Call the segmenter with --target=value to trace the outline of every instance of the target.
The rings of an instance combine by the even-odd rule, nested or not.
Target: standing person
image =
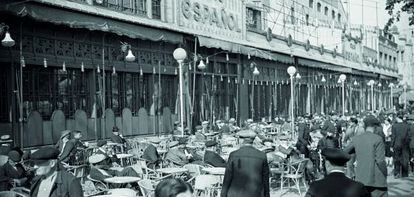
[[[30,190],[30,197],[83,197],[82,187],[79,180],[71,174],[61,169],[58,162],[59,150],[51,147],[44,147],[31,154],[31,160],[35,163],[36,175],[32,183],[32,186]]]
[[[310,131],[308,124],[306,123],[304,119],[300,117],[298,121],[299,121],[298,126],[298,140],[296,144],[297,149],[301,152],[300,153],[305,155],[305,158],[309,158],[309,148],[308,148],[311,142]]]
[[[373,197],[387,197],[387,170],[385,160],[385,152],[384,143],[381,137],[373,133],[376,128],[378,120],[374,116],[370,115],[364,119],[365,131],[364,133],[357,136],[353,137],[349,145],[345,148],[345,152],[350,153],[355,153],[356,157],[357,164],[356,171],[356,180],[364,184]]]
[[[391,130],[392,124],[391,126],[391,121],[389,118],[385,118],[387,119],[384,119],[383,127],[383,131],[385,138],[385,153],[387,166],[392,166],[393,160],[392,161],[391,143]]]
[[[313,182],[310,186],[305,196],[306,197],[333,197],[331,196],[340,197],[369,197],[370,195],[368,191],[363,184],[352,180],[345,175],[345,166],[349,159],[350,159],[350,155],[346,154],[346,153],[339,149],[326,148],[322,150],[321,154],[325,157],[326,161],[325,165],[328,172],[328,175],[324,178],[320,180]]]
[[[230,154],[225,172],[221,194],[221,197],[270,197],[269,184],[269,168],[266,155],[252,146],[254,138],[256,137],[256,133],[250,130],[243,130],[238,133],[240,138],[242,138],[242,146],[237,150]]]
[[[394,161],[394,178],[407,177],[408,175],[409,151],[409,127],[407,123],[403,122],[403,115],[402,113],[398,113],[396,119],[396,123],[392,126],[391,131],[391,149],[394,153],[393,157]]]
[[[346,129],[343,140],[343,144],[345,147],[350,144],[351,139],[356,135],[357,126],[358,124],[358,120],[355,118],[351,117],[349,123],[349,127]],[[350,158],[346,165],[347,169],[347,176],[351,178],[354,178],[355,174],[355,165],[354,167],[355,159],[355,154],[351,154],[350,157]]]

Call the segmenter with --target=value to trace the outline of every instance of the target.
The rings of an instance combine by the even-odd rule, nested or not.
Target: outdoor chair
[[[139,180],[138,184],[140,188],[141,194],[142,192],[143,197],[152,197],[154,196],[155,188],[155,182],[151,180],[147,179],[145,179],[140,181]]]
[[[88,174],[87,179],[91,181],[95,187],[96,190],[99,191],[104,191],[108,190],[108,186],[104,183],[102,181],[96,180],[90,177],[90,174],[89,176]]]
[[[305,170],[306,164],[308,161],[307,159],[303,159],[303,160],[298,161],[288,164],[288,169],[286,173],[282,173],[281,176],[281,189],[283,189],[283,186],[286,181],[288,182],[288,186],[289,188],[291,187],[290,182],[291,180],[294,184],[294,189],[295,187],[298,191],[299,195],[301,195],[300,184],[302,182],[305,188],[305,190],[307,189],[305,177]]]
[[[212,175],[199,175],[195,178],[194,191],[194,196],[199,197],[213,197],[218,196],[220,195],[221,187],[219,186],[220,184],[220,177]]]
[[[202,172],[203,166],[195,164],[187,164],[183,166],[183,167],[187,169],[190,176],[190,179],[186,181],[190,183],[196,178],[194,177],[196,177],[202,174]]]

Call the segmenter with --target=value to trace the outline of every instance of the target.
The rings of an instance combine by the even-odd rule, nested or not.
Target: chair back
[[[308,160],[306,159],[304,159],[293,163],[291,163],[290,168],[290,174],[301,175],[303,175],[305,170],[306,164]]]
[[[138,184],[140,188],[141,192],[143,196],[144,197],[150,197],[154,196],[155,189],[154,184],[151,180],[147,179],[145,179],[140,181],[139,180]]]
[[[203,167],[201,165],[193,164],[187,164],[182,167],[186,168],[192,177],[197,177],[195,176],[201,175],[201,171]]]
[[[212,175],[199,175],[195,178],[195,182],[194,189],[197,190],[206,190],[204,189],[212,187],[216,184],[220,183],[220,177]]]

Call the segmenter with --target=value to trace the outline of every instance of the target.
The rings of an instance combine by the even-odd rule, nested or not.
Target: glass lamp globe
[[[291,67],[288,67],[287,71],[290,76],[293,76],[296,72],[296,68],[293,66],[289,66]]]
[[[174,50],[173,55],[174,59],[180,62],[180,61],[182,62],[187,56],[187,54],[185,50],[181,48],[178,48]]]

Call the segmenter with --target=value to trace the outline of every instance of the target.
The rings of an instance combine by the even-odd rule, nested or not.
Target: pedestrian
[[[345,147],[350,144],[352,138],[356,135],[358,126],[358,121],[356,118],[352,117],[351,116],[349,123],[349,127],[346,129],[343,140],[343,144]],[[355,154],[351,154],[350,157],[350,158],[346,165],[347,169],[346,173],[348,177],[352,178],[353,179],[355,175],[355,165],[354,167],[355,159]]]
[[[383,131],[385,138],[385,154],[387,166],[391,166],[393,165],[393,161],[391,149],[391,130],[392,124],[391,126],[391,121],[389,118],[385,118],[383,122]]]
[[[411,170],[414,174],[414,114],[412,114],[407,117],[407,122],[409,125],[410,131],[409,136],[410,134],[410,141],[409,145],[410,149],[410,158]]]
[[[31,160],[34,162],[36,171],[36,176],[32,182],[32,186],[30,190],[30,197],[36,197],[40,196],[45,197],[83,197],[82,187],[79,180],[74,176],[62,168],[62,167],[58,161],[59,151],[58,149],[51,147],[43,147],[31,154]]]
[[[256,133],[250,130],[244,130],[237,133],[242,140],[242,146],[237,150],[230,154],[225,172],[221,194],[221,197],[270,197],[269,184],[269,168],[266,155],[252,146],[254,138],[256,137]]]
[[[410,141],[409,137],[409,125],[405,122],[403,122],[403,118],[404,116],[402,112],[399,112],[396,117],[396,123],[392,126],[391,131],[391,150],[393,151],[394,167],[394,178],[407,177],[408,175],[409,152],[409,145]]]
[[[368,115],[364,120],[365,132],[352,138],[350,143],[344,150],[345,152],[350,153],[355,153],[356,159],[357,164],[355,174],[355,180],[360,182],[364,184],[373,197],[384,197],[388,196],[387,191],[387,170],[385,160],[385,152],[384,143],[382,139],[379,135],[373,133],[376,129],[378,120],[372,115]]]
[[[345,176],[345,166],[351,157],[350,155],[339,149],[327,148],[322,150],[321,154],[325,157],[327,163],[325,163],[328,174],[325,178],[311,183],[305,197],[333,197],[331,196],[340,197],[369,197],[370,194],[363,184],[355,181]]]

